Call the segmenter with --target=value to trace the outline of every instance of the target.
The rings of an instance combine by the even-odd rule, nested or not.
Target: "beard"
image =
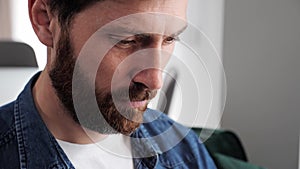
[[[114,91],[106,90],[100,87],[93,91],[90,81],[85,75],[83,71],[78,70],[74,76],[74,69],[76,64],[76,60],[74,57],[74,53],[68,31],[62,31],[61,37],[57,44],[56,59],[49,73],[52,84],[59,99],[66,112],[72,117],[75,122],[88,129],[104,134],[114,134],[121,133],[126,135],[130,134],[139,127],[143,120],[143,114],[147,107],[147,106],[137,109],[135,109],[127,104],[123,104],[122,100],[139,101],[146,100],[150,100],[155,97],[156,91],[149,90],[144,84],[132,82],[128,88],[124,88]],[[97,107],[92,106],[95,99]],[[114,99],[118,103],[114,104]],[[72,78],[76,76],[76,80]]]

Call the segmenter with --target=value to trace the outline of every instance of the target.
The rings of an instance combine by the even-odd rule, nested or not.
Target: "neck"
[[[56,94],[55,90],[52,85],[46,68],[41,74],[33,88],[33,93],[34,101],[38,111],[46,126],[56,139],[57,139],[73,143],[82,144],[89,144],[94,142],[99,141],[106,137],[106,136],[90,130],[84,128],[73,120],[73,119],[65,110],[59,99]]]

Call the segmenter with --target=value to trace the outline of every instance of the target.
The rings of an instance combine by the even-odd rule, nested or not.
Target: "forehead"
[[[158,31],[162,31],[166,27],[172,28],[177,30],[184,27],[184,23],[186,19],[187,0],[105,0],[107,1],[98,2],[83,11],[79,13],[74,21],[76,27],[81,25],[84,26],[88,25],[94,32],[105,25],[112,22],[118,20],[108,29],[118,28],[126,28],[129,30],[133,30],[145,32],[149,32],[152,30]],[[135,15],[138,13],[140,15]],[[168,31],[172,32],[171,30]]]
[[[115,5],[115,7],[119,9],[119,10],[115,12],[122,12],[122,10],[126,10],[134,12],[146,12],[144,11],[151,12],[163,12],[171,14],[176,15],[180,17],[186,13],[187,1],[188,0],[106,0],[104,4],[104,6],[110,6],[112,9]]]
[[[162,13],[178,17],[182,19],[186,19],[187,0],[104,0],[106,1],[101,1],[94,4],[80,13],[88,12],[88,17],[92,18],[96,20],[100,20],[104,22],[109,22],[118,18],[132,14],[139,13],[147,12],[158,13]]]
[[[130,32],[129,36],[133,34],[144,33],[149,33],[153,32],[165,35],[168,34],[174,34],[181,30],[185,27],[187,0],[128,0],[124,1],[108,0],[95,3],[74,16],[70,30],[71,40],[74,44],[75,54],[77,55],[85,43],[93,35],[98,34],[100,39],[103,35],[107,35],[106,30],[110,31],[107,33],[114,33],[115,30],[119,33]],[[168,17],[162,18],[163,15]]]
[[[138,13],[125,16],[117,19],[102,27],[103,32],[106,33],[126,35],[141,34],[145,33],[156,34],[167,35],[178,34],[183,31],[186,27],[187,26],[186,21],[180,18],[170,15],[162,13],[150,13],[144,12],[146,13]]]

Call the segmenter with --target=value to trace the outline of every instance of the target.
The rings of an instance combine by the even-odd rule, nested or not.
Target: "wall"
[[[10,1],[6,0],[0,0],[0,32],[0,39],[11,39],[11,30],[10,13]]]
[[[38,68],[34,68],[18,67],[20,68],[12,67],[0,67],[0,73],[1,81],[0,79],[1,84],[0,85],[0,106],[1,106],[10,102],[16,100],[17,97],[29,80],[38,70]]]
[[[250,159],[253,163],[261,165],[271,169],[296,169],[298,166],[298,153],[300,118],[300,56],[299,52],[300,46],[300,0],[227,0],[225,4],[224,62],[225,70],[227,74],[228,96],[222,123],[223,128],[231,128],[239,134],[247,150]]]
[[[28,1],[26,0],[10,0],[12,12],[11,11],[12,23],[11,21],[12,27],[12,38],[15,42],[16,41],[24,42],[30,45],[34,50],[36,54],[36,58],[38,63],[39,69],[41,70],[45,67],[46,63],[46,58],[47,50],[45,46],[39,41],[32,28],[29,17],[28,10]]]
[[[22,1],[12,0],[14,1],[6,0],[0,0],[0,39],[9,40],[19,41],[24,42],[30,44],[34,48],[35,52],[39,51],[36,45],[38,41],[31,27],[28,14],[27,5],[27,1]],[[0,75],[1,79],[0,90],[0,106],[15,100],[18,95],[23,89],[27,82],[34,73],[38,71],[38,68],[14,67],[0,67]],[[45,46],[43,49],[42,47],[43,56],[47,55],[46,54]],[[40,61],[38,56],[38,61]],[[44,61],[46,58],[44,56]]]

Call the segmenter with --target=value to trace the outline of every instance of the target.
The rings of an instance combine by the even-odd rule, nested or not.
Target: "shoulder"
[[[151,137],[151,139],[157,147],[161,152],[160,161],[164,166],[172,168],[180,167],[185,168],[216,168],[204,145],[197,136],[191,129],[184,126],[178,123],[171,119],[165,114],[155,110],[148,109],[145,113],[145,119],[146,123],[143,124],[141,128],[148,138]]]
[[[176,137],[185,137],[190,135],[195,136],[196,136],[197,140],[198,140],[197,136],[188,128],[176,122],[170,118],[165,114],[159,111],[151,109],[147,109],[147,110],[144,115],[144,122],[140,128],[140,130],[145,130],[141,132],[146,132],[147,136],[145,137],[151,137],[160,135],[168,133],[170,137],[176,134]]]
[[[165,114],[159,111],[151,109],[147,109],[144,116],[144,122],[141,128],[147,130],[148,137],[151,137],[163,134],[167,134],[171,137],[175,137],[184,138],[192,141],[193,143],[194,141],[198,142],[199,140],[197,136],[191,129],[184,126],[175,121],[169,117]]]
[[[0,139],[8,132],[14,128],[14,102],[13,102],[6,105],[0,107]]]
[[[0,108],[0,163],[2,168],[20,168],[19,164],[17,140],[14,119],[14,102],[8,104],[1,107]]]

